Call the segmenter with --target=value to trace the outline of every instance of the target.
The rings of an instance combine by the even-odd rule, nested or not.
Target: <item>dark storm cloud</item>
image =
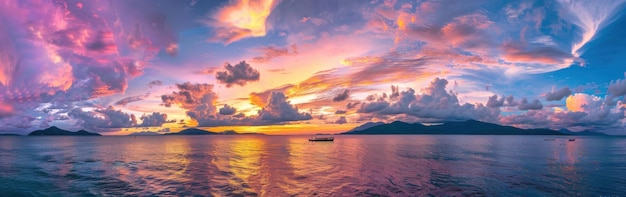
[[[246,85],[246,83],[254,81],[258,81],[260,77],[260,73],[256,69],[252,68],[249,64],[243,61],[233,66],[227,63],[224,67],[227,70],[223,71],[218,71],[216,74],[216,79],[221,83],[226,84],[227,87],[231,87],[233,85],[237,85],[242,86]]]

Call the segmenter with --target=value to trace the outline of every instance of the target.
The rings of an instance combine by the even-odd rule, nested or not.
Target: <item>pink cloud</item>
[[[4,102],[0,100],[0,118],[3,118],[8,117],[14,114],[14,111],[13,106],[9,105],[9,104]]]
[[[502,59],[511,62],[533,63],[550,64],[562,64],[568,62],[573,61],[574,57],[570,54],[553,47],[537,47],[533,48],[527,47],[517,43],[507,42],[502,46],[503,52]]]
[[[256,49],[262,54],[261,56],[257,56],[252,58],[252,62],[263,63],[267,62],[275,58],[281,57],[282,56],[295,55],[298,53],[297,44],[293,44],[288,47],[281,47],[271,46],[263,47]]]

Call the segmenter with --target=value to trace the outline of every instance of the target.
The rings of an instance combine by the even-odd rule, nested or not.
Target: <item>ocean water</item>
[[[0,137],[0,196],[374,196],[626,196],[626,138],[577,137],[576,141],[569,142],[566,137],[550,136],[555,141],[545,141],[546,136],[474,136],[446,135],[336,136],[335,142],[307,142],[307,136],[182,136],[94,137]]]

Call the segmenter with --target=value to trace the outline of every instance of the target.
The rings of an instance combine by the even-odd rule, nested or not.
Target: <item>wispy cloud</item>
[[[597,2],[581,0],[557,0],[563,7],[566,13],[564,13],[564,19],[577,26],[583,31],[580,40],[573,42],[571,53],[577,57],[578,57],[582,54],[581,50],[585,44],[592,40],[597,33],[604,27],[612,23],[615,19],[616,12],[626,1],[622,0],[609,0],[601,2]]]

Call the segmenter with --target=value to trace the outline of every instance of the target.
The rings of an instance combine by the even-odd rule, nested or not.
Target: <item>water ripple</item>
[[[338,136],[336,142],[324,143],[308,142],[305,136],[167,136],[163,137],[0,137],[0,194],[10,196],[253,196],[499,196],[505,194],[516,196],[558,196],[625,195],[626,180],[620,173],[626,171],[626,138],[582,138],[573,143],[543,141],[541,137],[513,136]]]

